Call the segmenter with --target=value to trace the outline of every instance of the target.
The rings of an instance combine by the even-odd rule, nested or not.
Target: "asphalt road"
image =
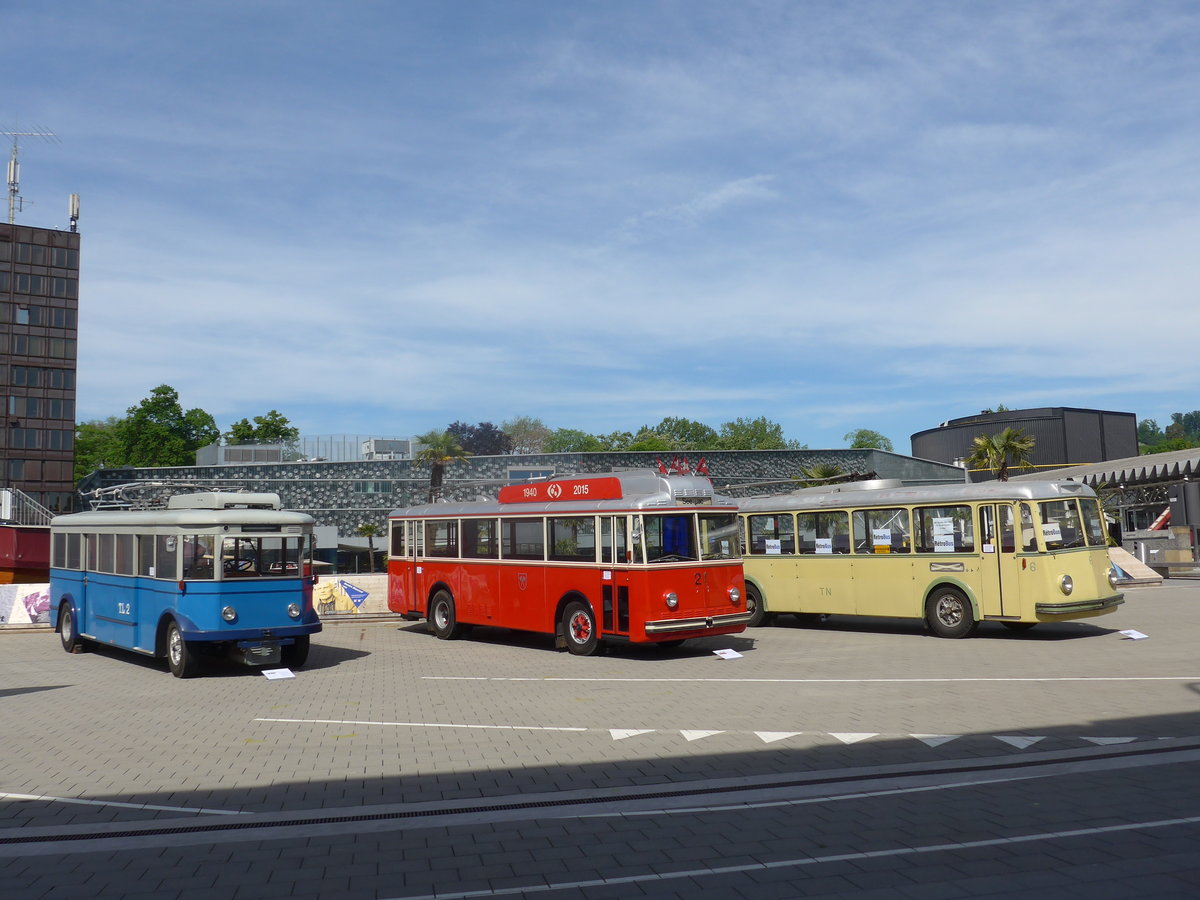
[[[1200,887],[1200,582],[1172,581],[1160,587],[1130,589],[1124,606],[1110,616],[1015,634],[993,625],[962,642],[933,638],[909,622],[835,619],[815,628],[782,625],[685,645],[676,651],[626,646],[589,659],[556,652],[549,638],[479,628],[465,640],[438,642],[419,624],[394,621],[329,625],[315,640],[308,665],[292,679],[271,680],[251,669],[221,664],[200,679],[176,680],[158,663],[108,648],[69,656],[51,633],[0,634],[0,898],[55,897],[727,897],[1194,897]],[[1130,628],[1149,636],[1135,641],[1119,633]]]

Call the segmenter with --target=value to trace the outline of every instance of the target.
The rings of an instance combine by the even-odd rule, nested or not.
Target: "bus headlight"
[[[1073,590],[1073,581],[1070,575],[1063,575],[1060,580],[1060,588],[1065,595],[1070,595]]]
[[[672,592],[668,592],[664,598],[667,606],[671,609],[675,609],[678,604],[678,598],[676,593]]]
[[[741,592],[735,587],[731,586],[729,589],[729,595],[731,602],[735,605],[739,603],[741,599]]]
[[[300,606],[295,603],[290,603],[287,608],[288,615],[294,619],[300,618],[301,612]]]
[[[237,618],[237,613],[235,608],[231,606],[224,606],[221,611],[221,616],[225,622],[233,623]]]
[[[1108,580],[1111,587],[1116,588],[1118,584],[1119,577],[1114,569],[1110,567],[1108,574]]]

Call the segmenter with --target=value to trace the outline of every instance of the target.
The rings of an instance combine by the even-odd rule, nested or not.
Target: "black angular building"
[[[1132,413],[1065,407],[1052,407],[991,412],[949,420],[934,428],[911,435],[912,455],[919,458],[958,464],[972,452],[974,438],[982,434],[995,434],[1010,426],[1036,439],[1031,461],[1036,468],[1054,468],[1138,456],[1136,415]],[[985,475],[971,480],[982,480],[991,476]]]

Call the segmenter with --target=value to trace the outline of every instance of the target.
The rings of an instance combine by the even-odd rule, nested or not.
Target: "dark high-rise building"
[[[78,289],[80,237],[78,233],[0,223],[0,399],[3,415],[0,430],[0,487],[17,488],[52,511],[70,511],[72,502],[75,419]]]

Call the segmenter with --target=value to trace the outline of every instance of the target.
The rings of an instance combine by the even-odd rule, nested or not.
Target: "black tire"
[[[939,637],[955,639],[967,637],[974,632],[977,626],[971,603],[961,591],[951,587],[939,587],[930,594],[926,604],[926,621],[931,631]]]
[[[60,639],[64,650],[69,653],[81,653],[85,648],[85,643],[79,634],[78,625],[73,605],[68,602],[63,602],[60,607],[59,620],[59,627]]]
[[[747,609],[751,614],[746,627],[762,627],[772,624],[773,617],[765,610],[761,595],[757,588],[747,584],[746,589],[746,597]]]
[[[428,620],[431,631],[439,640],[451,640],[456,638],[462,633],[462,629],[457,622],[454,602],[449,592],[440,589],[434,596],[430,603]]]
[[[564,608],[562,620],[562,631],[568,651],[573,654],[583,656],[592,655],[598,649],[599,639],[594,614],[588,605],[580,601],[572,601]]]
[[[290,669],[302,668],[308,658],[310,647],[310,635],[303,635],[295,638],[293,644],[282,646],[281,651],[281,664]]]
[[[1026,632],[1033,628],[1038,623],[1034,622],[1020,622],[1006,621],[1001,623],[1007,628],[1015,633],[1021,633]]]
[[[172,621],[168,624],[165,638],[167,662],[172,675],[178,678],[188,678],[196,675],[199,670],[199,664],[195,655],[188,646],[177,623]]]

